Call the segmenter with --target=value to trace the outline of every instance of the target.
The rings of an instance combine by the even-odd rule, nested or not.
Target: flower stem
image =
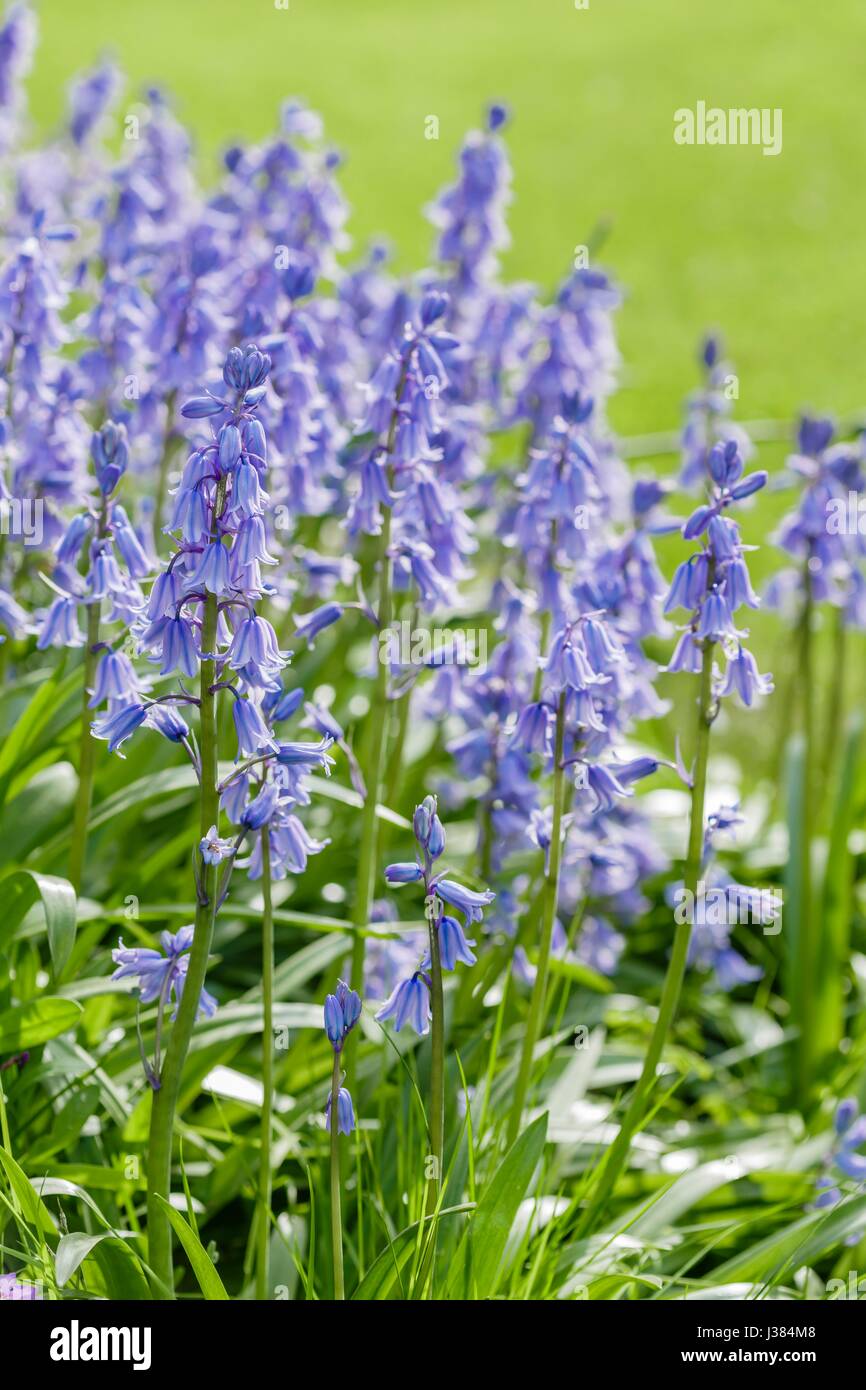
[[[426,1215],[432,1214],[436,1206],[442,1181],[444,1156],[445,1075],[444,1058],[444,991],[438,928],[438,920],[429,922],[429,933],[431,968],[430,974],[431,1038],[430,1108],[429,1121],[433,1171],[428,1183],[426,1198]]]
[[[356,886],[351,920],[355,929],[349,982],[352,987],[360,990],[362,986],[365,939],[363,932],[368,926],[373,895],[378,832],[377,807],[383,772],[389,711],[388,692],[389,667],[383,652],[377,651],[379,659],[370,710],[370,740],[364,775],[366,794],[362,815]],[[389,554],[390,538],[390,511],[386,508],[378,548],[379,586],[378,619],[380,633],[389,628],[392,620],[391,559]]]
[[[373,896],[378,833],[377,806],[383,775],[390,713],[388,697],[389,665],[383,649],[378,647],[376,677],[369,716],[371,726],[368,758],[363,770],[366,793],[362,816],[356,887],[351,920],[354,928],[349,984],[362,991],[365,942],[363,931],[368,927]],[[377,621],[379,636],[390,629],[393,618],[392,563],[390,554],[391,528],[391,507],[385,505],[376,554],[379,582]],[[385,451],[388,460],[394,452],[400,403],[406,381],[407,363],[403,361],[395,394],[395,404],[391,414]],[[346,1067],[350,1087],[353,1077],[356,1046],[350,1038],[346,1047]],[[394,486],[393,465],[388,465],[389,490]]]
[[[628,1156],[632,1140],[644,1118],[650,1093],[656,1081],[657,1068],[676,1012],[685,973],[692,926],[687,914],[687,920],[677,924],[657,1017],[639,1079],[616,1138],[599,1169],[595,1186],[591,1192],[592,1202],[579,1229],[581,1234],[590,1222],[600,1217]],[[692,784],[690,824],[684,882],[688,901],[694,901],[703,857],[705,799],[710,728],[714,717],[712,691],[713,644],[705,641],[699,687],[697,740]]]
[[[341,1078],[341,1054],[335,1052],[331,1089],[330,1128],[330,1180],[334,1297],[337,1302],[345,1299],[341,1214],[341,1186],[339,1136],[339,1097]]]
[[[194,935],[183,993],[166,1051],[159,1087],[153,1095],[148,1152],[148,1260],[155,1277],[154,1288],[158,1292],[157,1282],[173,1291],[171,1226],[158,1198],[168,1200],[170,1192],[173,1127],[183,1069],[193,1031],[210,952],[216,901],[217,867],[201,863],[201,886],[195,914]],[[200,734],[201,754],[200,833],[203,838],[219,816],[217,724],[216,697],[212,689],[215,679],[215,661],[202,660],[200,675]],[[203,609],[202,652],[212,654],[217,644],[217,598],[209,593]]]
[[[797,1092],[801,1107],[807,1104],[813,1082],[815,1033],[812,1024],[814,1008],[814,984],[818,961],[815,914],[813,909],[811,859],[815,793],[814,760],[815,726],[813,692],[813,651],[812,624],[814,601],[810,567],[807,559],[804,569],[804,599],[800,622],[800,673],[803,749],[803,761],[800,827],[799,900],[799,943],[795,955],[798,977],[796,985],[797,1021],[799,1027],[797,1049]]]
[[[565,771],[563,767],[565,725],[565,692],[559,696],[556,718],[553,793],[553,813],[549,856],[544,888],[542,926],[538,958],[525,1031],[521,1059],[508,1128],[508,1145],[513,1144],[519,1133],[531,1079],[535,1048],[544,1012],[550,954],[557,906],[562,849],[562,825],[565,794]]]
[[[79,779],[73,818],[69,871],[69,879],[76,892],[80,892],[86,856],[88,822],[91,807],[96,745],[91,732],[91,713],[88,703],[96,672],[100,626],[101,602],[97,600],[89,605],[87,615],[87,630],[83,672],[82,715],[79,749]],[[107,528],[107,499],[103,496],[97,532],[97,539],[103,538]]]
[[[266,824],[261,833],[262,881],[263,893],[262,942],[262,991],[263,1013],[262,1048],[262,1071],[263,1091],[261,1112],[257,1236],[256,1297],[265,1301],[269,1296],[269,1258],[272,1185],[271,1166],[271,1139],[274,1092],[273,1029],[274,937],[272,903],[269,829]]]

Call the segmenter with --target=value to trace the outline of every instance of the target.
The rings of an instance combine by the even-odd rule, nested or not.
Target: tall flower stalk
[[[436,482],[425,472],[425,461],[439,425],[437,403],[448,379],[439,354],[453,350],[457,340],[435,327],[448,308],[448,296],[432,290],[423,296],[418,312],[418,323],[406,322],[399,345],[388,351],[367,386],[368,402],[362,429],[376,440],[361,462],[359,487],[346,521],[350,534],[365,533],[376,537],[375,566],[378,573],[378,598],[375,618],[380,639],[390,632],[394,614],[393,581],[395,561],[403,574],[413,579],[426,603],[436,603],[447,582],[437,573],[436,560],[448,570],[455,541],[443,538],[448,518]],[[350,972],[352,984],[361,981],[374,887],[378,833],[377,807],[385,772],[391,709],[390,666],[386,648],[380,641],[368,722],[368,749],[363,769],[365,794],[360,833],[356,885],[351,917],[354,933]]]
[[[835,767],[838,740],[844,728],[844,677],[847,626],[863,627],[866,622],[866,585],[862,573],[862,539],[847,519],[851,498],[860,498],[864,485],[862,442],[835,441],[832,420],[806,417],[799,422],[795,451],[788,460],[789,472],[802,489],[794,508],[782,519],[775,540],[794,562],[774,576],[768,590],[768,602],[784,609],[796,608],[798,669],[795,706],[799,709],[801,742],[800,755],[791,759],[789,820],[792,828],[791,883],[795,897],[795,930],[790,960],[791,1020],[797,1031],[793,1087],[801,1107],[809,1105],[823,1058],[830,1054],[841,1039],[840,1025],[815,1026],[816,978],[820,973],[820,913],[813,877],[812,842]],[[814,697],[816,612],[829,606],[835,613],[836,620],[826,733],[819,741]],[[825,964],[831,976],[835,968],[832,955]]]
[[[508,1127],[508,1143],[513,1144],[519,1132],[532,1073],[535,1047],[545,1017],[550,957],[558,902],[560,870],[562,858],[563,818],[566,789],[566,773],[563,765],[565,732],[565,695],[564,691],[557,702],[554,742],[553,791],[553,810],[550,845],[544,883],[542,926],[536,970],[524,1032],[523,1045]]]
[[[90,727],[89,704],[98,658],[100,627],[100,603],[95,601],[88,606],[83,671],[82,712],[78,766],[78,783],[74,808],[69,866],[69,879],[76,892],[80,892],[86,855],[88,824],[91,804],[96,748]],[[103,496],[97,527],[97,540],[104,539],[106,532],[106,500]]]
[[[324,1008],[324,1025],[326,1034],[333,1049],[333,1063],[331,1085],[326,1106],[326,1127],[330,1135],[330,1175],[331,1221],[334,1296],[337,1301],[345,1299],[345,1288],[342,1229],[341,1184],[339,1134],[349,1136],[355,1128],[354,1108],[349,1090],[342,1086],[342,1053],[347,1038],[360,1017],[362,1003],[360,995],[340,979],[336,992],[326,997]]]
[[[483,911],[496,896],[488,890],[477,892],[445,877],[446,870],[435,868],[445,849],[445,833],[437,811],[436,797],[428,796],[414,809],[413,826],[416,843],[416,860],[391,864],[385,870],[386,881],[394,887],[416,882],[423,884],[427,930],[427,950],[410,976],[400,981],[375,1017],[380,1021],[392,1018],[397,1032],[408,1022],[420,1036],[431,1035],[430,1091],[427,1115],[430,1145],[424,1208],[428,1215],[434,1213],[441,1189],[445,1148],[445,1027],[443,970],[454,971],[458,962],[475,965],[474,941],[468,938],[459,920],[445,910],[446,904],[463,912],[468,926],[483,919]]]
[[[690,611],[691,617],[679,640],[668,670],[689,672],[699,677],[695,753],[691,776],[691,807],[684,884],[694,903],[703,854],[710,731],[721,697],[737,692],[745,706],[772,690],[772,678],[759,673],[753,657],[741,644],[745,633],[736,629],[733,614],[741,606],[758,607],[758,601],[752,591],[737,525],[726,514],[728,507],[760,490],[766,483],[767,473],[757,472],[742,478],[744,464],[735,440],[713,446],[708,456],[709,502],[698,507],[682,528],[685,540],[704,538],[700,551],[678,566],[666,603],[666,612],[682,607]],[[657,1071],[676,1013],[688,961],[693,922],[689,913],[677,924],[658,1011],[640,1075],[616,1137],[598,1170],[583,1228],[600,1219],[627,1159],[634,1135],[641,1127],[657,1077]],[[715,678],[714,653],[718,647],[725,651],[728,663],[725,678]]]
[[[291,844],[281,846],[281,865],[305,863],[307,845],[280,799],[283,786],[289,805],[296,799],[299,767],[305,767],[305,745],[278,745],[263,711],[280,707],[279,673],[285,662],[271,625],[255,613],[255,602],[262,592],[261,563],[269,563],[262,512],[268,500],[261,483],[266,470],[267,441],[256,411],[266,391],[271,359],[251,345],[228,353],[223,373],[227,399],[212,393],[189,400],[181,412],[188,418],[213,421],[212,437],[190,455],[177,493],[170,531],[179,533],[176,552],[156,580],[136,631],[139,647],[161,665],[161,676],[177,671],[191,680],[198,673],[198,694],[181,693],[143,702],[130,693],[93,728],[113,752],[145,722],[187,749],[199,784],[199,846],[194,856],[196,912],[184,968],[184,986],[162,1065],[145,1068],[153,1093],[148,1154],[148,1223],[149,1261],[157,1291],[173,1289],[171,1228],[167,1217],[175,1114],[184,1066],[200,1004],[216,915],[226,895],[235,857],[246,834],[274,821]],[[248,759],[233,780],[231,801],[242,830],[233,845],[218,834],[222,797],[229,787],[220,785],[218,766],[218,692],[230,692],[239,759]],[[269,909],[270,843],[261,847],[260,860],[268,869],[265,893],[265,979],[271,990],[264,1004],[265,1050],[272,1046],[272,923]],[[259,796],[247,805],[248,767],[278,762],[282,786],[265,771]],[[186,703],[198,707],[199,741],[197,749],[187,726],[171,706]],[[259,1183],[270,1193],[270,1152],[267,1140],[262,1149],[269,1170]],[[259,1231],[268,1236],[269,1208],[258,1212]],[[267,1259],[259,1260],[258,1279],[267,1282]],[[324,754],[317,748],[312,759],[320,762]]]
[[[86,860],[88,826],[95,765],[95,745],[91,729],[91,711],[106,700],[112,712],[139,692],[140,683],[126,654],[114,651],[103,630],[103,607],[107,608],[107,621],[129,620],[144,600],[138,582],[149,572],[149,563],[139,538],[114,494],[128,464],[128,448],[125,428],[110,421],[92,435],[90,451],[100,500],[72,518],[55,549],[56,566],[50,582],[56,596],[42,619],[37,645],[41,649],[54,645],[73,646],[82,644],[77,615],[80,604],[86,607],[78,787],[73,812],[69,878],[79,892]],[[88,537],[87,566],[83,579],[76,566]]]
[[[219,857],[204,854],[198,876],[193,940],[183,997],[172,1030],[157,1088],[153,1096],[148,1147],[148,1262],[159,1285],[173,1290],[172,1244],[171,1229],[163,1202],[169,1199],[171,1187],[171,1163],[175,1113],[182,1075],[197,1015],[199,995],[203,989],[211,947],[217,900],[216,880]],[[200,759],[199,828],[204,843],[219,817],[218,776],[217,709],[215,691],[215,660],[202,659],[199,686]],[[204,603],[201,633],[202,653],[216,650],[218,608],[216,594],[209,594]]]

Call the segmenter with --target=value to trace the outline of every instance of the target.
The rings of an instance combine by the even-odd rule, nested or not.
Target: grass
[[[420,210],[449,176],[462,137],[491,97],[509,102],[516,113],[509,140],[516,172],[509,274],[553,286],[602,218],[613,227],[603,254],[629,292],[619,328],[628,371],[614,408],[614,423],[629,433],[669,428],[678,422],[681,398],[693,383],[692,357],[697,336],[711,325],[724,331],[740,376],[740,418],[789,418],[803,405],[846,414],[866,405],[862,376],[866,331],[857,290],[863,285],[861,153],[866,135],[866,109],[849,98],[859,85],[859,55],[866,40],[866,14],[856,0],[840,0],[818,24],[808,0],[792,0],[783,13],[750,2],[594,0],[582,11],[566,0],[446,0],[411,6],[389,0],[291,0],[287,12],[263,0],[240,6],[233,0],[149,0],[146,5],[120,6],[108,0],[40,0],[43,38],[33,90],[34,111],[44,129],[59,118],[72,54],[78,67],[110,47],[137,84],[156,80],[175,94],[209,168],[227,141],[264,138],[272,129],[282,99],[299,94],[323,114],[331,140],[348,155],[344,180],[356,243],[383,232],[393,241],[404,269],[415,269],[428,258],[432,236]],[[784,141],[781,156],[767,159],[758,148],[681,147],[673,143],[673,111],[701,100],[711,105],[782,108]],[[439,140],[424,139],[425,117],[439,119]]]

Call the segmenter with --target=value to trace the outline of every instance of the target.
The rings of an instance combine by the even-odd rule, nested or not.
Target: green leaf
[[[388,1300],[392,1290],[401,1280],[403,1272],[416,1250],[421,1222],[416,1222],[400,1231],[374,1261],[351,1296],[352,1301]],[[456,1215],[468,1213],[474,1209],[471,1205],[461,1205],[442,1209],[438,1217],[440,1224]],[[427,1224],[433,1218],[429,1217],[424,1219]]]
[[[520,1205],[542,1156],[546,1140],[548,1117],[546,1111],[520,1135],[498,1168],[492,1180],[486,1188],[459,1249],[448,1280],[448,1297],[459,1297],[457,1290],[462,1281],[466,1297],[470,1285],[478,1298],[490,1298],[496,1291],[503,1254]]]
[[[104,1231],[97,1234],[74,1232],[62,1236],[57,1248],[55,1259],[55,1269],[58,1286],[62,1287],[71,1279],[81,1264],[102,1241],[123,1236],[134,1237],[134,1232],[120,1232]]]
[[[67,1031],[75,1026],[83,1012],[81,1005],[72,1000],[48,996],[41,996],[0,1013],[0,1052],[16,1052],[37,1046]]]
[[[76,685],[80,687],[82,679],[80,667],[63,679],[63,662],[40,684],[0,747],[0,803],[6,799],[13,773],[25,763],[30,749],[54,711]]]
[[[9,864],[23,863],[34,850],[42,851],[48,841],[62,826],[71,824],[71,811],[77,791],[78,780],[76,772],[70,763],[54,761],[51,766],[37,770],[28,779],[26,785],[16,792],[14,786],[0,814],[0,842],[4,861]],[[52,857],[49,853],[42,862]]]
[[[228,1300],[229,1297],[212,1261],[196,1235],[180,1213],[176,1210],[162,1197],[158,1195],[158,1200],[165,1209],[169,1220],[186,1253],[205,1299],[212,1301],[217,1300]]]
[[[0,946],[13,939],[30,908],[37,903],[41,903],[55,978],[60,976],[69,958],[74,944],[76,925],[76,894],[71,884],[65,879],[28,870],[18,870],[0,880],[0,894],[4,903],[4,914],[0,932]]]
[[[765,1282],[778,1279],[787,1271],[794,1271],[812,1263],[827,1251],[842,1245],[852,1236],[861,1236],[866,1229],[866,1196],[844,1201],[829,1212],[822,1210],[812,1212],[732,1258],[713,1271],[713,1283]]]
[[[23,1170],[5,1149],[0,1148],[0,1163],[5,1171],[8,1181],[24,1217],[31,1226],[43,1236],[52,1236],[56,1234],[56,1227],[53,1217]]]

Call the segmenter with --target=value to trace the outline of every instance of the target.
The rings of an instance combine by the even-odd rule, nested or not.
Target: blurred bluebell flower
[[[37,1285],[23,1281],[13,1274],[0,1275],[0,1301],[38,1301],[42,1299],[41,1291]]]

